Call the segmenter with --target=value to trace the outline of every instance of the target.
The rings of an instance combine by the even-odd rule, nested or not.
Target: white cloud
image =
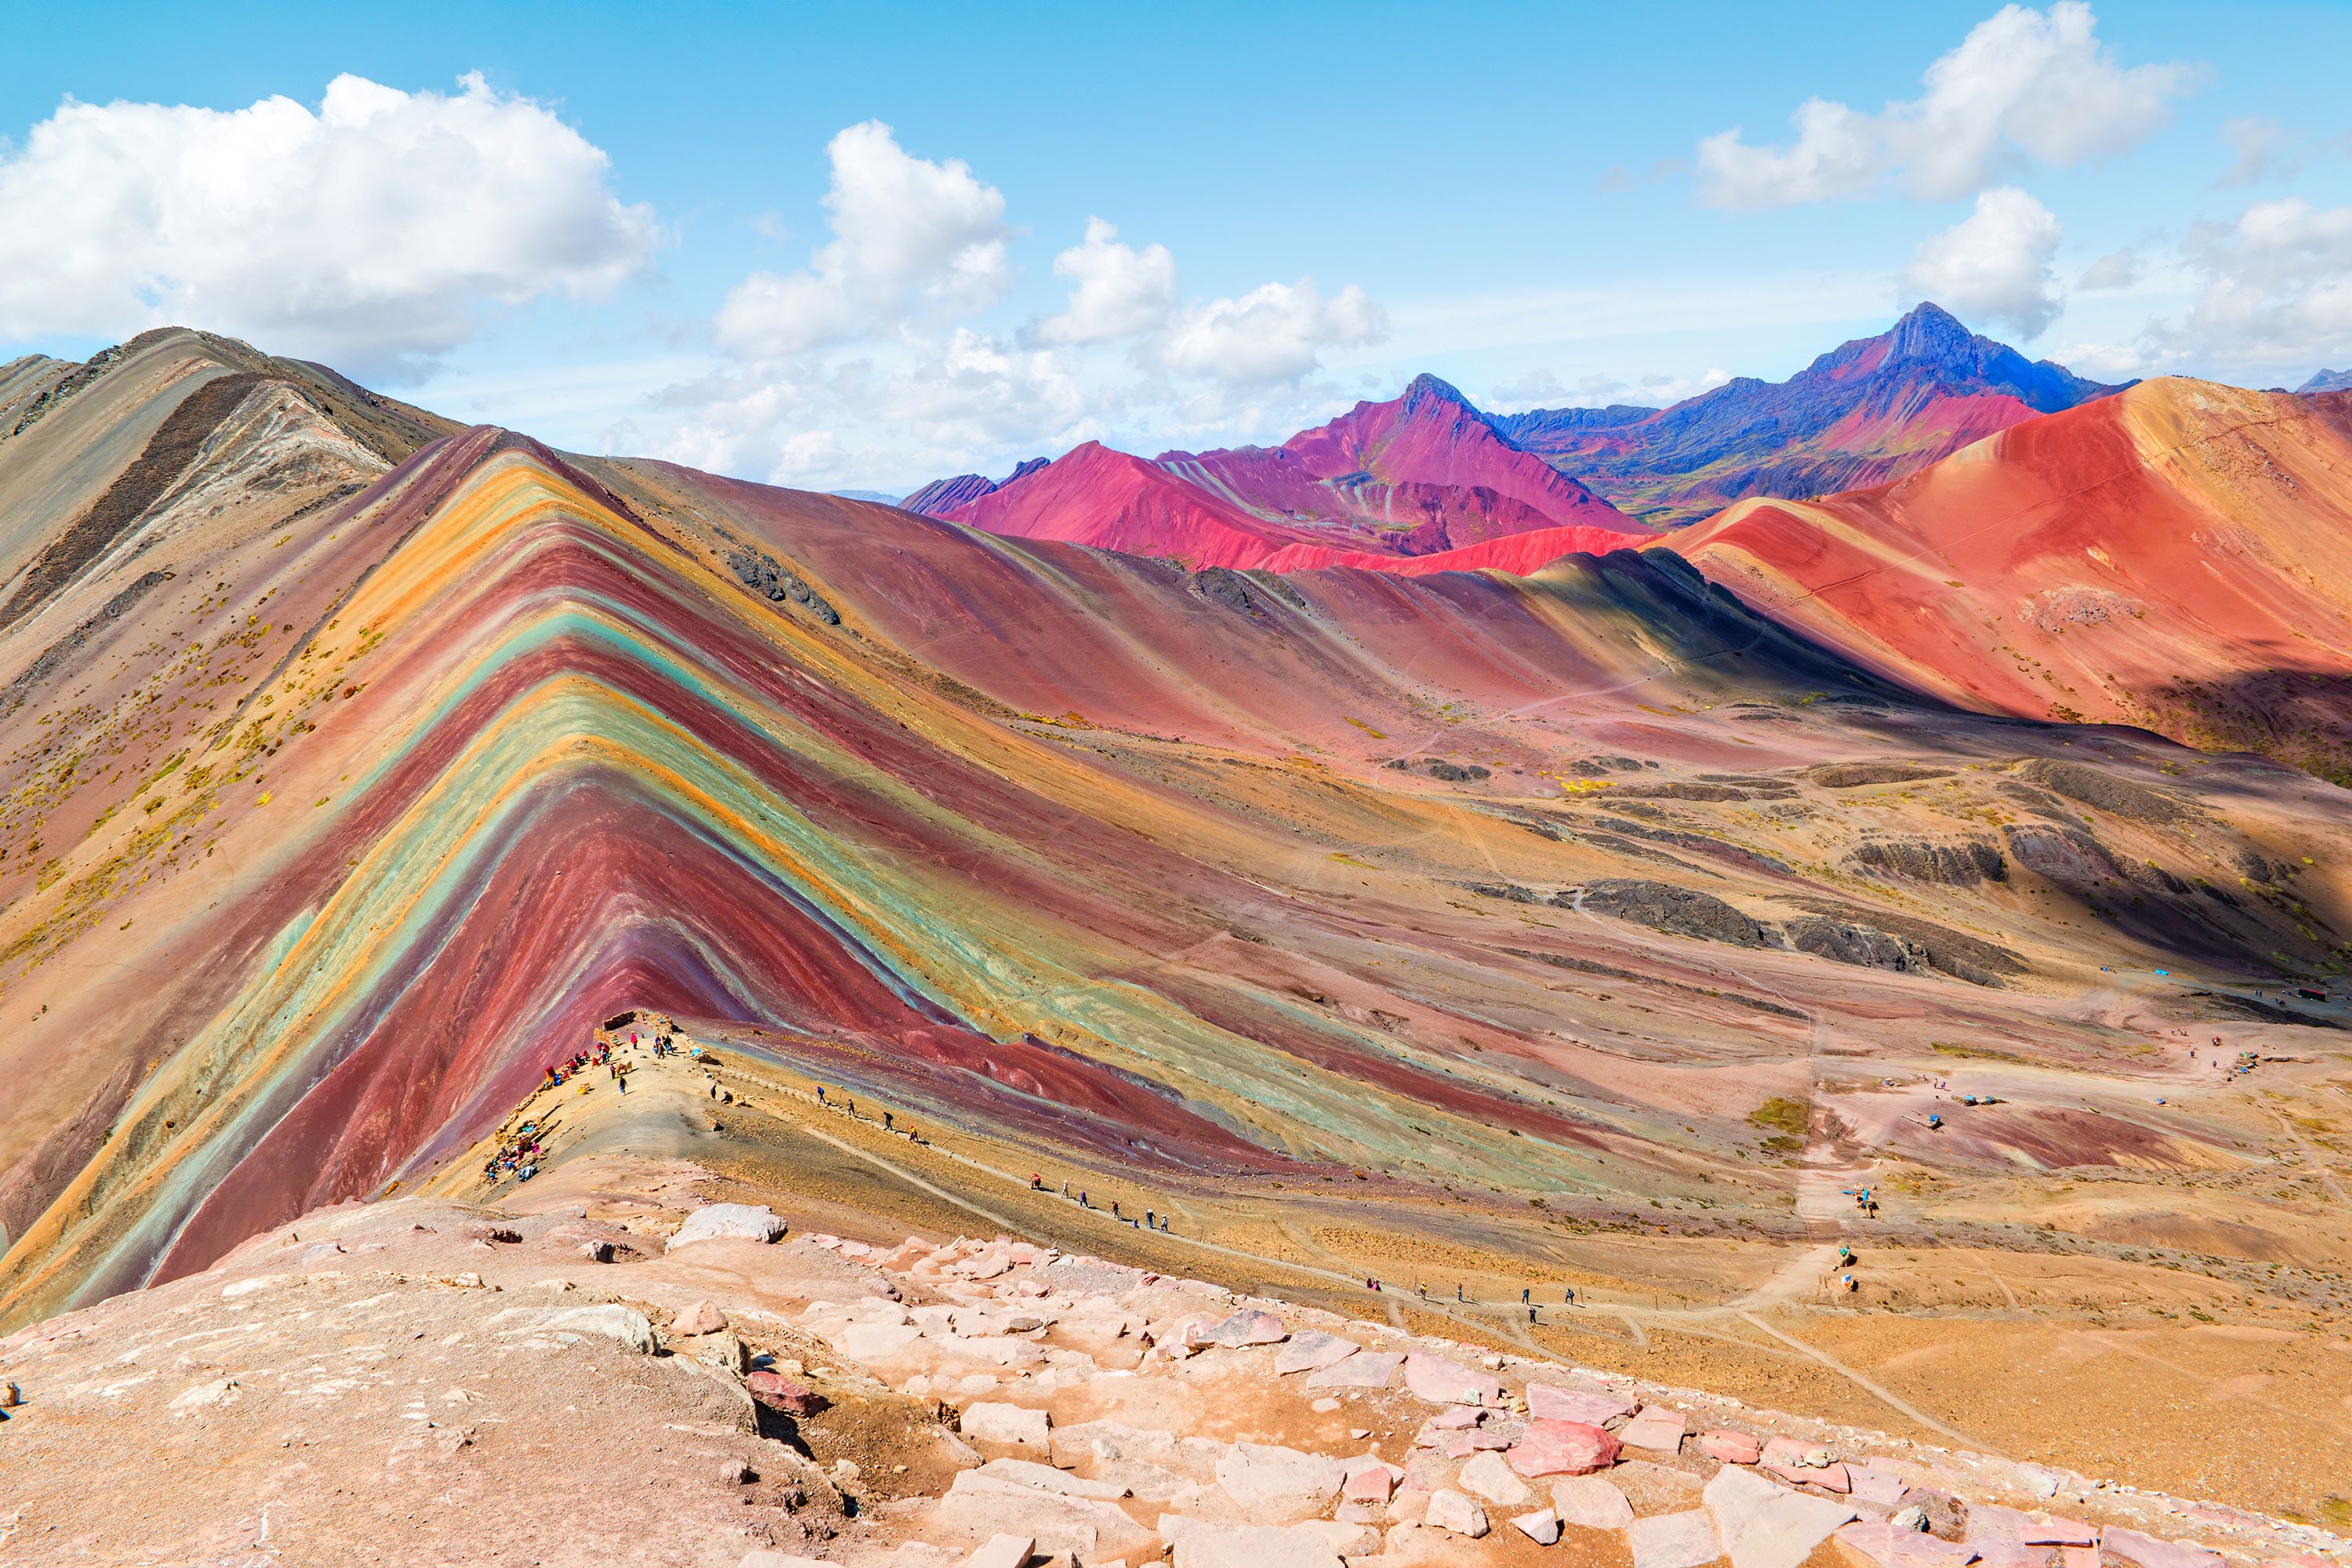
[[[770,360],[669,389],[656,401],[681,420],[659,453],[688,466],[803,486],[860,482],[997,463],[1010,451],[1068,445],[1097,430],[1098,415],[1113,399],[1086,384],[1075,358],[1065,351],[1021,347],[968,328],[957,328],[939,342],[909,335],[894,342],[886,355],[817,366],[805,360]]]
[[[0,143],[0,338],[85,333],[117,335],[170,321],[252,337],[269,349],[326,358],[362,374],[407,372],[476,334],[488,316],[551,292],[593,298],[646,266],[662,236],[649,207],[621,203],[607,186],[607,156],[536,100],[497,93],[477,75],[462,79],[458,93],[405,92],[346,73],[331,82],[317,110],[279,96],[232,111],[150,103],[67,101],[13,151]]]
[[[1570,386],[1548,369],[1540,369],[1495,388],[1485,406],[1497,413],[1516,413],[1536,408],[1580,407],[1595,408],[1621,405],[1663,407],[1718,386],[1732,379],[1727,371],[1712,368],[1695,377],[1651,374],[1631,382],[1601,373],[1587,374]]]
[[[1044,444],[1066,437],[1088,414],[1092,403],[1066,357],[1050,351],[1018,349],[988,335],[959,328],[938,352],[923,355],[895,372],[878,392],[875,413],[885,421],[908,424],[928,441],[956,447],[985,447],[1006,444]]]
[[[1088,220],[1083,242],[1058,254],[1052,264],[1055,274],[1073,282],[1065,310],[1041,322],[1036,335],[1046,343],[1076,345],[1119,342],[1157,331],[1167,323],[1178,296],[1174,258],[1165,247],[1155,243],[1139,250],[1117,240],[1117,227],[1097,216]]]
[[[845,472],[850,456],[838,437],[829,430],[803,430],[783,438],[769,476],[771,482],[804,488],[835,481]]]
[[[1538,368],[1495,387],[1486,406],[1491,411],[1515,412],[1528,408],[1563,405],[1570,402],[1572,395],[1570,388],[1549,368]]]
[[[2040,335],[2063,306],[2051,265],[2062,235],[2058,220],[2038,200],[2011,186],[1981,192],[1970,217],[1928,238],[1918,248],[1903,279],[1905,289],[1915,298],[1931,300],[1977,323],[2009,321],[2029,339]]]
[[[1798,133],[1795,142],[1783,147],[1758,147],[1746,144],[1738,127],[1701,140],[1697,158],[1705,195],[1710,205],[1738,210],[1768,209],[1867,195],[1876,189],[1887,173],[1890,157],[1884,124],[1839,103],[1816,98],[1803,102],[1790,117]]]
[[[2215,183],[2218,188],[2243,187],[2260,183],[2273,173],[2289,139],[2277,121],[2252,116],[2235,117],[2224,123],[2220,133],[2233,153],[2232,166]]]
[[[2195,68],[2177,64],[2122,67],[2096,37],[2096,17],[2084,0],[2058,0],[2046,12],[2011,4],[1973,28],[1960,45],[1927,68],[1919,99],[1889,102],[1874,116],[1816,97],[1791,115],[1796,139],[1777,147],[1750,145],[1737,127],[1701,141],[1697,160],[1706,200],[1726,209],[1761,209],[1872,195],[1892,181],[1916,198],[1943,200],[1977,193],[2026,157],[2063,166],[2126,151],[2157,129],[2196,80]]]
[[[850,341],[904,321],[924,302],[949,318],[983,309],[1000,300],[1013,284],[1002,192],[979,181],[962,160],[936,163],[908,155],[887,123],[868,121],[845,129],[828,143],[833,184],[824,200],[835,238],[815,251],[807,268],[791,274],[754,273],[729,295],[716,322],[720,344],[753,356],[782,356]]]
[[[2075,285],[2084,291],[2116,291],[2129,289],[2139,282],[2145,274],[2145,267],[2136,250],[2126,247],[2101,257],[2084,271]]]
[[[2352,352],[2352,206],[2321,208],[2300,197],[2252,205],[2233,225],[2200,229],[2186,247],[2187,260],[2203,281],[2184,321],[2151,325],[2150,340],[2167,361],[2189,359],[2251,367],[2302,364],[2315,358],[2327,363]]]
[[[1234,387],[1296,383],[1318,368],[1323,350],[1362,346],[1383,341],[1389,329],[1385,311],[1353,284],[1327,300],[1311,278],[1294,284],[1269,282],[1237,299],[1218,299],[1186,309],[1160,344],[1160,357],[1172,370],[1203,375]]]

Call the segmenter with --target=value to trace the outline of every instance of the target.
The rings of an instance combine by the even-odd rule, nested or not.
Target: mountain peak
[[[1978,340],[1963,322],[1933,301],[1922,301],[1901,318],[1888,331],[1888,359],[1945,359],[1974,346]]]
[[[1400,401],[1404,413],[1412,414],[1433,403],[1442,403],[1464,410],[1476,412],[1465,395],[1451,384],[1430,373],[1421,373],[1409,384]]]

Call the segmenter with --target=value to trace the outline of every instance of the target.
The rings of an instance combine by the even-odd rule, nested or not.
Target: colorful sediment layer
[[[2341,939],[2335,874],[2352,821],[2310,777],[2239,761],[2183,781],[2180,752],[2152,739],[1985,718],[1916,692],[1748,608],[1668,552],[1569,554],[1531,574],[1247,573],[994,536],[887,508],[720,479],[659,464],[571,459],[495,428],[456,431],[190,334],[164,334],[120,357],[0,445],[0,484],[23,496],[8,570],[40,588],[0,637],[0,1061],[15,1100],[0,1128],[0,1314],[12,1318],[197,1268],[308,1207],[419,1182],[485,1131],[600,1018],[638,1005],[1010,1147],[1250,1193],[1363,1173],[1401,1204],[1475,1190],[1515,1208],[1644,1201],[1786,1223],[1791,1177],[1772,1142],[1851,1053],[1874,1073],[1958,1017],[2066,1066],[1937,1153],[1908,1129],[1903,1089],[1847,1085],[1885,1143],[1932,1159],[2209,1170],[2240,1159],[2235,1135],[2076,1075],[2138,1058],[2139,1042],[2081,1000],[2101,965],[2192,965],[2204,989],[2319,971]],[[2129,1004],[2163,1019],[2207,1019],[2221,1005],[2167,982]]]

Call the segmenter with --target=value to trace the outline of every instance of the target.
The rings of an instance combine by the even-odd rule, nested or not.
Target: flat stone
[[[1562,1522],[1587,1529],[1617,1530],[1625,1528],[1634,1519],[1634,1510],[1622,1490],[1608,1479],[1596,1475],[1564,1477],[1552,1482],[1550,1492],[1553,1511]]]
[[[1036,1544],[1033,1537],[1006,1533],[995,1535],[973,1552],[965,1568],[1025,1568]]]
[[[1621,1443],[1625,1447],[1668,1454],[1677,1453],[1686,1430],[1686,1421],[1682,1412],[1661,1406],[1651,1405],[1643,1407],[1618,1433]]]
[[[711,1301],[705,1300],[694,1302],[675,1315],[671,1327],[671,1333],[680,1336],[700,1336],[725,1331],[729,1326],[729,1320],[723,1310]]]
[[[1508,1522],[1538,1544],[1548,1546],[1556,1543],[1561,1533],[1561,1521],[1550,1509],[1513,1517]]]
[[[1276,1357],[1275,1370],[1278,1376],[1321,1370],[1356,1354],[1361,1348],[1352,1342],[1316,1331],[1307,1331],[1293,1335]]]
[[[908,1349],[921,1335],[921,1331],[917,1325],[869,1322],[851,1323],[826,1334],[835,1350],[849,1360],[860,1362],[887,1360]]]
[[[2146,1568],[2223,1568],[2224,1560],[2221,1554],[2190,1543],[2163,1541],[2129,1529],[2111,1528],[2104,1531],[2100,1544],[2104,1553],[2121,1556]]]
[[[1799,1568],[1818,1546],[1856,1516],[1847,1505],[1778,1488],[1752,1470],[1726,1467],[1707,1484],[1702,1495],[1715,1520],[1718,1539],[1735,1568]]]
[[[1048,1465],[1023,1459],[1000,1458],[979,1466],[977,1473],[992,1479],[1008,1481],[1062,1495],[1116,1500],[1130,1496],[1131,1488],[1108,1480],[1084,1479]]]
[[[1219,1486],[1252,1523],[1282,1524],[1319,1517],[1336,1499],[1345,1477],[1339,1463],[1326,1457],[1278,1446],[1235,1443],[1218,1461],[1214,1469]]]
[[[1449,1488],[1436,1489],[1431,1495],[1422,1521],[1428,1526],[1474,1539],[1486,1535],[1491,1527],[1483,1509],[1463,1493]]]
[[[1523,1436],[1508,1450],[1508,1465],[1519,1476],[1580,1475],[1605,1468],[1615,1462],[1622,1448],[1617,1436],[1590,1424],[1554,1420],[1534,1420],[1528,1423]]]
[[[1838,1542],[1880,1568],[1965,1568],[1979,1555],[1972,1545],[1947,1542],[1923,1531],[1899,1529],[1882,1520],[1850,1523],[1840,1528],[1833,1536]]]
[[[1161,1534],[1171,1544],[1173,1568],[1341,1568],[1342,1555],[1324,1534],[1301,1525],[1285,1526],[1251,1525],[1236,1527],[1191,1520],[1164,1516],[1160,1522]]]
[[[551,1312],[541,1319],[541,1326],[549,1331],[602,1334],[642,1353],[652,1353],[658,1346],[650,1321],[639,1310],[614,1303],[569,1309]]]
[[[1899,1506],[1903,1498],[1909,1489],[1906,1481],[1901,1477],[1864,1466],[1848,1464],[1845,1468],[1852,1495],[1858,1501],[1886,1507]]]
[[[1613,1394],[1588,1393],[1543,1384],[1531,1383],[1527,1385],[1526,1394],[1530,1415],[1537,1418],[1573,1421],[1598,1426],[1616,1417],[1633,1415],[1636,1405]]]
[[[1030,1536],[1038,1552],[1067,1552],[1083,1563],[1118,1556],[1139,1557],[1154,1543],[1154,1536],[1111,1501],[1059,1495],[968,1470],[958,1472],[947,1493],[938,1500],[933,1517],[936,1526],[976,1545],[1001,1534]]]
[[[1442,1357],[1416,1352],[1406,1355],[1403,1369],[1406,1387],[1416,1395],[1435,1405],[1499,1405],[1502,1402],[1501,1386],[1495,1378]]]
[[[1967,1544],[1976,1551],[1987,1568],[2050,1568],[2053,1558],[2050,1547],[2029,1548],[2019,1540],[2021,1529],[2033,1521],[2028,1514],[1989,1503],[1977,1503],[1969,1508],[1966,1534]],[[2100,1568],[2095,1550],[2086,1552],[2092,1561],[2085,1564],[2068,1564],[2066,1568]]]
[[[1489,1501],[1506,1507],[1516,1507],[1528,1502],[1535,1496],[1524,1480],[1511,1469],[1500,1453],[1486,1451],[1478,1454],[1463,1466],[1458,1478],[1459,1487]]]
[[[1372,1463],[1353,1465],[1349,1470],[1342,1487],[1342,1497],[1347,1501],[1386,1503],[1391,1495],[1396,1480],[1395,1472],[1386,1464],[1374,1459]]]
[[[1318,1389],[1329,1388],[1384,1389],[1392,1386],[1405,1358],[1402,1353],[1365,1351],[1311,1373],[1306,1380],[1306,1386]]]
[[[1698,1451],[1705,1456],[1723,1463],[1750,1465],[1758,1463],[1761,1457],[1761,1445],[1757,1437],[1748,1433],[1726,1429],[1715,1429],[1700,1434],[1697,1439]]]
[[[1471,1405],[1457,1405],[1441,1412],[1427,1422],[1430,1429],[1441,1431],[1460,1431],[1476,1427],[1484,1418],[1485,1413],[1482,1408]]]
[[[1265,1311],[1245,1310],[1236,1312],[1193,1336],[1198,1342],[1234,1348],[1277,1343],[1288,1337],[1288,1330],[1279,1318]]]
[[[1712,1516],[1702,1510],[1636,1519],[1626,1528],[1627,1543],[1633,1557],[1633,1568],[1701,1568],[1722,1555]]]
[[[958,1428],[967,1439],[1001,1445],[1020,1446],[1050,1452],[1050,1418],[1047,1413],[998,1402],[976,1402],[962,1411]]]
[[[691,1213],[667,1244],[671,1250],[696,1242],[721,1238],[746,1238],[763,1243],[772,1242],[785,1235],[788,1226],[767,1206],[733,1204],[711,1204]]]

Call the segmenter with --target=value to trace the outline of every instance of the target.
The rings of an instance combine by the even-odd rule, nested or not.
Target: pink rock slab
[[[1615,1464],[1622,1448],[1618,1437],[1591,1424],[1542,1419],[1528,1422],[1523,1437],[1508,1451],[1507,1459],[1512,1470],[1524,1477],[1589,1474]]]

